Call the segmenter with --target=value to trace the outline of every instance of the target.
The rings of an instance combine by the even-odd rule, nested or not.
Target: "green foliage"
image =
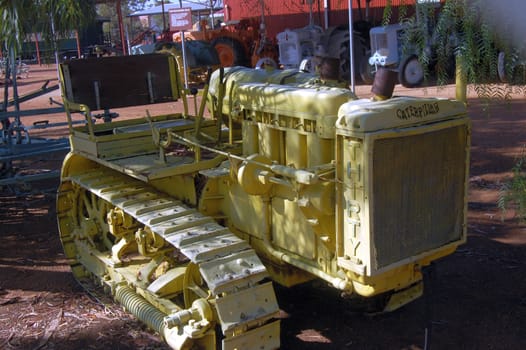
[[[421,4],[415,7],[415,15],[411,17],[401,18],[400,22],[405,29],[402,35],[401,39],[404,44],[402,47],[402,53],[405,57],[416,52],[419,61],[424,69],[424,80],[428,79],[430,75],[428,67],[432,65],[435,57],[432,45],[432,38],[434,27],[433,25],[436,21],[434,4]]]
[[[526,218],[526,176],[525,172],[526,160],[526,154],[524,148],[521,155],[512,170],[513,174],[512,179],[501,187],[500,194],[499,192],[498,206],[504,213],[509,209],[516,209],[516,216],[521,220],[519,221],[524,222]]]
[[[108,3],[104,3],[96,5],[96,10],[97,14],[103,17],[109,18],[109,22],[104,28],[105,33],[111,38],[120,43],[120,31],[118,19],[116,3],[112,2]],[[144,10],[146,7],[147,0],[131,0],[122,2],[121,7],[122,15],[124,19],[133,12]],[[142,24],[136,16],[128,22],[127,29],[131,39],[132,39],[139,33],[145,30]],[[151,18],[157,23],[162,23],[162,15],[156,15]],[[167,17],[165,21],[168,21]]]
[[[526,81],[526,68],[524,60],[521,56],[519,49],[517,48],[505,46],[502,52],[501,50],[498,64],[503,70],[508,84],[516,86],[520,85],[524,85]]]
[[[435,72],[437,79],[438,85],[444,85],[448,83],[450,78],[451,70],[449,66],[451,63],[451,57],[455,57],[459,51],[455,51],[458,49],[458,43],[460,39],[458,34],[461,30],[461,25],[457,19],[463,16],[462,12],[455,1],[447,1],[441,10],[435,26],[435,35],[434,39],[435,43],[434,47],[437,61],[435,68]]]
[[[2,14],[0,24],[0,41],[3,42],[5,46],[17,48],[25,36],[26,31],[26,22],[23,22],[24,14],[28,12],[31,1],[24,0],[20,1],[0,0],[0,10]]]
[[[382,24],[387,25],[391,23],[393,14],[393,5],[392,0],[387,0],[383,12]],[[398,3],[397,10],[398,8],[398,22],[402,21],[408,17],[408,5],[406,4],[406,0],[399,0]]]
[[[498,81],[497,66],[498,49],[496,45],[497,39],[494,32],[491,28],[479,15],[481,11],[478,0],[469,5],[464,1],[454,0],[458,16],[454,24],[456,28],[456,32],[450,34],[456,36],[458,41],[455,54],[461,57],[462,70],[466,73],[468,84],[491,84]],[[441,36],[442,40],[437,42],[437,48],[441,48],[446,45],[445,41],[448,37]]]
[[[103,28],[106,34],[110,38],[119,38],[120,34],[118,21],[117,10],[115,3],[105,3],[97,5],[96,10],[98,15],[105,18],[109,18],[109,23],[105,24]],[[123,3],[122,9],[122,13],[123,17],[129,15],[132,11]],[[140,21],[132,21],[132,23],[139,27],[140,27]],[[133,34],[136,27],[130,28]]]
[[[392,17],[392,0],[387,0],[386,3],[385,7],[384,7],[382,24],[385,25],[387,25],[391,23]]]
[[[435,11],[434,4],[415,4],[413,15],[398,21],[406,28],[401,39],[403,52],[417,53],[420,62],[426,71],[425,76],[428,77],[431,68],[436,77],[438,85],[445,85],[450,83],[457,70],[463,72],[465,80],[489,108],[493,103],[510,101],[513,95],[521,95],[526,97],[526,58],[524,57],[525,47],[513,47],[513,40],[507,37],[513,34],[517,37],[517,26],[512,23],[502,23],[502,18],[491,18],[495,6],[506,6],[491,0],[445,0],[439,11]],[[512,170],[513,178],[502,187],[497,205],[504,211],[513,207],[521,221],[526,221],[526,147]],[[384,25],[392,23],[393,11],[392,1],[388,1],[384,13]],[[515,0],[515,8],[522,6],[522,0]],[[499,30],[501,26],[508,26],[508,30]],[[502,83],[503,76],[507,79],[506,83]],[[522,43],[526,44],[521,36]]]
[[[403,44],[402,51],[406,53],[411,52],[416,54],[425,70],[425,76],[429,78],[429,71],[432,70],[437,80],[437,85],[445,85],[450,83],[455,74],[455,64],[460,65],[458,68],[465,74],[466,82],[472,85],[481,98],[489,100],[508,100],[511,96],[512,88],[505,84],[500,84],[499,66],[510,78],[509,84],[516,85],[526,85],[526,76],[524,65],[517,50],[510,47],[505,38],[499,37],[500,32],[489,23],[489,19],[482,15],[485,10],[485,2],[481,0],[446,0],[438,12],[433,4],[414,4],[414,15],[400,20],[406,29],[402,39]],[[389,0],[384,15],[384,23],[391,20],[392,14],[392,4]],[[499,61],[499,57],[506,57],[505,63]]]
[[[0,0],[0,8],[2,21],[0,23],[0,40],[7,47],[13,48],[15,54],[20,50],[22,43],[28,34],[35,32],[43,33],[44,39],[50,42],[54,39],[54,36],[65,36],[75,29],[79,29],[90,22],[95,17],[94,5],[93,0]]]
[[[147,0],[129,0],[128,2],[127,0],[127,5],[131,12],[133,12],[140,11],[145,9]]]

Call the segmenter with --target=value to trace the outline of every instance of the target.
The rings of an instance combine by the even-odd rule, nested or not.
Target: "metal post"
[[[166,27],[165,11],[164,0],[161,0],[162,13],[163,29],[163,33],[165,32],[167,28]]]
[[[77,58],[81,59],[81,53],[80,42],[78,30],[75,30],[75,36],[77,48]]]
[[[9,62],[11,65],[12,87],[13,98],[15,110],[16,111],[18,112],[20,110],[18,98],[17,73],[16,59],[15,54],[14,48],[12,45],[9,49]],[[15,117],[15,118],[17,125],[20,121],[18,117]]]
[[[126,47],[126,42],[124,33],[123,22],[122,11],[121,4],[121,0],[117,0],[116,7],[118,18],[119,29],[121,41],[123,55],[126,56],[127,52]]]
[[[54,20],[51,13],[50,14],[51,29],[52,35],[52,39],[54,50],[55,60],[56,64],[57,78],[60,82],[59,64],[58,47],[56,37],[56,33],[55,29]]]
[[[38,65],[41,65],[40,51],[39,44],[39,39],[37,34],[35,33],[34,32],[35,42],[35,46],[37,58],[37,61]]]
[[[127,51],[128,55],[131,55],[131,48],[129,36],[128,25],[126,25],[125,29],[126,41]]]
[[[307,2],[309,5],[309,26],[313,26],[314,25],[313,14],[313,5],[314,1],[312,0],[307,0]]]
[[[188,84],[187,65],[187,58],[186,54],[185,41],[184,30],[180,30],[181,40],[181,44],[183,60],[184,83],[185,89],[188,89]],[[182,0],[179,0],[180,8],[183,8]]]
[[[329,5],[328,1],[330,0],[324,0],[324,29],[328,29],[329,25]]]
[[[187,66],[187,59],[185,45],[185,40],[184,31],[182,31],[180,32],[181,38],[181,42],[183,61],[184,83],[185,89],[188,89],[188,85]]]
[[[215,28],[214,13],[214,0],[210,0],[210,11],[211,25],[212,30],[216,29]]]
[[[352,2],[354,0],[349,0],[349,7],[348,11],[349,21],[349,42],[350,68],[349,73],[350,71],[351,92],[355,93],[354,65],[353,44],[353,24],[352,13],[353,9]]]

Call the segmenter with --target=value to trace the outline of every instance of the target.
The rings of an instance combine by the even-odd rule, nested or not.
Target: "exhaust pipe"
[[[377,101],[385,100],[391,98],[397,81],[397,72],[393,70],[380,66],[379,66],[375,75],[374,81],[371,90],[374,95],[373,99]]]

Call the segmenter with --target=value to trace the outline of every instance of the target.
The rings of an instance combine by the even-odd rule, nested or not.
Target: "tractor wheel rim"
[[[222,66],[230,66],[234,65],[234,54],[231,47],[227,45],[220,44],[216,44],[215,48],[218,53],[219,59]]]
[[[417,58],[414,58],[409,61],[406,66],[404,71],[404,75],[405,79],[408,83],[413,85],[417,85],[422,81],[424,74],[423,68]]]

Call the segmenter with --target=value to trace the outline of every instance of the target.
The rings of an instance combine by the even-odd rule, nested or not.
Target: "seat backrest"
[[[62,81],[63,96],[70,102],[87,105],[92,110],[108,110],[114,108],[126,107],[156,103],[175,101],[180,97],[180,85],[178,81],[177,64],[174,56],[167,54],[155,54],[79,59],[67,61],[60,65]]]

